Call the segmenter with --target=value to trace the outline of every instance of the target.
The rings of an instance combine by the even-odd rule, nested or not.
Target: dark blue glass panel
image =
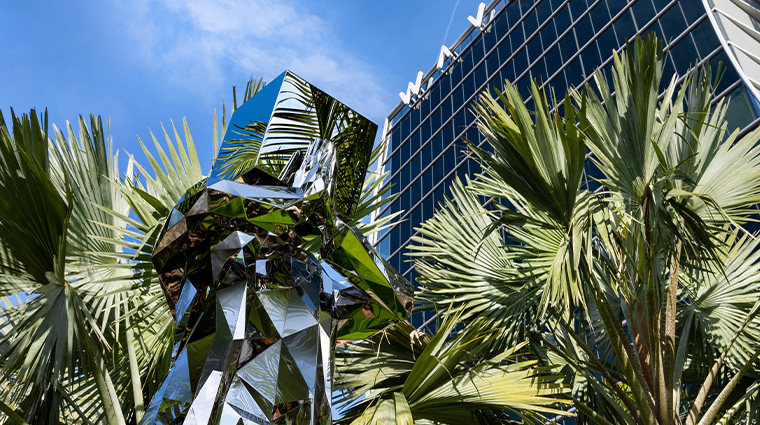
[[[558,70],[562,67],[563,63],[562,58],[560,54],[559,45],[555,45],[554,47],[547,51],[545,56],[546,66],[549,75],[552,75]]]
[[[542,47],[539,35],[537,34],[533,39],[528,42],[527,47],[528,55],[530,63],[534,62],[543,52],[543,47]]]
[[[617,35],[618,47],[625,45],[626,40],[631,40],[636,33],[636,28],[634,23],[633,16],[631,10],[627,10],[613,23]]]
[[[414,145],[418,148],[420,145],[422,143],[426,141],[431,137],[432,131],[431,125],[429,120],[427,120],[422,124],[420,134],[420,144],[419,144]]]
[[[653,0],[654,5],[656,10],[659,11],[663,9],[670,1],[671,0]]]
[[[544,50],[548,49],[557,39],[557,34],[554,26],[552,22],[548,22],[540,31],[542,43]]]
[[[444,126],[441,132],[441,151],[446,147],[453,142],[454,138],[454,122],[450,122]]]
[[[525,36],[529,37],[537,30],[539,23],[536,14],[535,10],[529,14],[525,19],[522,24]]]
[[[597,40],[599,51],[603,60],[605,60],[612,55],[612,51],[618,48],[618,46],[613,27],[610,27],[600,34]]]
[[[577,23],[574,29],[578,41],[581,46],[588,40],[593,37],[594,33],[590,18],[588,15],[587,15]]]
[[[693,37],[701,59],[704,59],[718,47],[720,46],[720,42],[709,20],[706,19],[693,29],[691,33]]]
[[[580,55],[582,59],[586,72],[586,76],[592,75],[595,69],[599,67],[602,63],[602,61],[598,50],[595,44],[592,44],[582,51]]]
[[[585,73],[579,55],[567,65],[565,72],[566,77],[569,85],[576,87],[582,83],[584,78]]]
[[[484,61],[476,68],[473,74],[474,78],[475,87],[478,92],[483,90],[482,86],[485,84],[487,77],[486,65]]]
[[[507,17],[510,7],[508,6],[498,14],[494,20],[493,29],[495,33],[497,39],[500,39],[506,35],[509,28]]]
[[[688,35],[683,39],[669,51],[676,66],[677,71],[681,75],[685,75],[690,68],[699,62],[699,56],[696,47],[693,43],[692,38]]]
[[[439,104],[441,99],[440,90],[440,88],[438,84],[434,84],[432,88],[430,90],[429,95],[430,103],[433,108]]]
[[[610,22],[610,15],[606,5],[605,1],[602,1],[590,11],[589,15],[592,21],[595,32],[599,32],[604,26]]]
[[[534,80],[536,80],[540,85],[547,81],[549,76],[548,71],[547,73],[545,61],[546,60],[542,59],[535,64],[533,66],[531,70],[531,74]]]
[[[719,94],[739,79],[739,77],[735,69],[724,51],[722,51],[710,60],[710,62],[712,73],[717,76],[723,74],[717,86],[717,93]]]
[[[572,56],[578,52],[576,40],[573,32],[570,32],[560,39],[558,45],[564,62],[569,61]]]
[[[406,114],[402,120],[401,119],[400,128],[400,138],[403,144],[403,140],[410,134],[410,123],[409,114]]]
[[[410,127],[411,131],[415,131],[415,130],[419,124],[421,119],[421,112],[419,108],[415,107],[410,111],[409,116]]]
[[[463,75],[467,75],[467,73],[469,73],[473,67],[473,54],[472,50],[468,50],[463,53],[461,57],[462,69],[462,71]]]
[[[520,45],[524,43],[526,35],[524,33],[521,25],[517,25],[514,29],[508,36],[509,40],[510,40],[512,45],[513,51],[519,48]]]
[[[498,70],[501,64],[500,64],[497,52],[494,51],[493,53],[489,55],[486,59],[485,65],[487,74],[489,78],[495,74]]]
[[[529,63],[526,51],[527,50],[523,48],[514,55],[513,61],[515,69],[515,74],[516,74],[515,78],[519,78],[519,76],[523,74],[528,68]]]
[[[390,152],[393,152],[400,144],[400,130],[398,126],[395,126],[391,132],[390,143]]]
[[[469,47],[469,49],[472,53],[473,60],[475,64],[485,55],[484,44],[482,33],[473,41]]]
[[[578,19],[587,9],[588,7],[585,0],[570,0],[568,4],[574,21]]]
[[[553,19],[558,33],[561,34],[568,28],[569,28],[571,23],[572,23],[572,19],[570,15],[569,6],[565,5],[558,11]]]
[[[705,9],[703,4],[701,0],[680,0],[680,4],[687,21],[690,23],[694,22],[703,15],[705,14]]]
[[[482,35],[484,46],[485,52],[486,54],[492,50],[495,47],[497,40],[496,32],[492,24]]]
[[[687,24],[679,6],[675,5],[662,15],[659,20],[663,30],[666,42],[669,42],[679,36],[687,28]]]
[[[627,0],[607,0],[607,5],[608,5],[611,16],[613,16],[623,9],[623,7],[627,4]]]
[[[539,0],[538,4],[536,8],[536,12],[539,24],[543,23],[550,17],[552,10],[550,2],[547,0]]]
[[[463,88],[464,101],[467,102],[474,93],[476,89],[475,86],[474,77],[471,73],[464,81],[462,86]]]
[[[631,10],[633,11],[636,21],[637,25],[639,29],[643,28],[656,14],[655,10],[650,0],[637,0],[633,5]]]

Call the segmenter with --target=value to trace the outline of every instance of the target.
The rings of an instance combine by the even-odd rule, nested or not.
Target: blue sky
[[[127,151],[144,163],[136,137],[150,141],[149,129],[160,132],[160,125],[180,124],[186,116],[202,161],[207,159],[210,169],[212,114],[215,107],[221,116],[222,101],[232,102],[231,86],[242,87],[251,75],[270,80],[288,68],[380,124],[419,70],[426,71],[435,63],[442,42],[450,46],[469,25],[467,16],[476,14],[479,1],[461,0],[368,1],[238,0],[112,0],[61,2],[0,1],[0,38],[3,42],[0,72],[0,108],[7,115],[11,106],[18,114],[31,108],[48,109],[51,121],[61,128],[67,120],[74,122],[78,115],[98,114],[109,119],[115,148]]]

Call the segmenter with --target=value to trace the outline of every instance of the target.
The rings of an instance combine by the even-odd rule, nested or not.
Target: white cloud
[[[147,0],[133,1],[123,0],[120,5],[126,15],[131,17],[130,31],[142,58],[158,70],[166,73],[181,86],[200,90],[206,96],[218,96],[221,90],[226,92],[231,84],[240,84],[244,81],[232,81],[242,75],[252,75],[272,79],[286,69],[290,69],[347,104],[377,121],[382,120],[390,107],[383,99],[383,93],[370,65],[347,54],[342,41],[331,31],[329,23],[292,1],[276,0],[259,1],[225,0],[210,2],[203,0]]]

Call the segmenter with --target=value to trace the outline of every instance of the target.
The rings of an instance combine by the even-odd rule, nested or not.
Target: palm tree
[[[557,102],[532,83],[535,111],[528,111],[517,89],[509,83],[496,99],[485,93],[478,104],[479,128],[488,143],[487,150],[470,143],[470,149],[483,164],[484,174],[452,186],[452,197],[419,231],[414,252],[422,290],[418,297],[422,309],[448,310],[462,321],[480,323],[498,333],[484,350],[496,353],[529,337],[531,351],[542,364],[561,367],[570,386],[578,423],[671,424],[706,424],[756,421],[760,324],[759,313],[760,257],[756,236],[745,227],[757,217],[753,206],[760,202],[760,129],[739,138],[737,130],[729,134],[725,120],[727,102],[715,102],[710,67],[690,72],[680,84],[674,77],[660,94],[663,67],[661,42],[637,39],[614,57],[611,88],[600,70],[595,75],[596,87],[577,90]],[[485,208],[478,200],[492,199]]]

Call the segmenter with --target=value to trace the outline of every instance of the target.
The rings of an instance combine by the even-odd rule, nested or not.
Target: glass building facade
[[[414,229],[431,216],[448,193],[451,180],[480,172],[478,164],[464,155],[466,139],[481,144],[483,140],[477,129],[471,106],[482,91],[503,87],[505,79],[515,84],[531,109],[530,78],[551,87],[559,97],[571,87],[578,87],[589,82],[595,69],[602,68],[609,79],[613,50],[620,50],[630,38],[652,32],[664,41],[667,55],[663,80],[667,83],[672,75],[681,78],[691,67],[703,64],[709,60],[715,70],[718,61],[724,65],[724,73],[717,88],[718,98],[730,97],[729,126],[747,132],[760,122],[760,105],[758,91],[760,74],[760,41],[758,4],[750,0],[498,0],[485,7],[483,24],[478,27],[471,26],[449,50],[454,56],[446,56],[419,80],[419,86],[390,113],[386,121],[383,136],[389,145],[382,161],[383,169],[391,173],[387,182],[397,197],[377,215],[382,216],[403,210],[399,223],[377,235],[374,242],[385,258],[411,281],[415,281],[416,273],[406,254]],[[418,326],[428,318],[413,317],[413,323]]]

